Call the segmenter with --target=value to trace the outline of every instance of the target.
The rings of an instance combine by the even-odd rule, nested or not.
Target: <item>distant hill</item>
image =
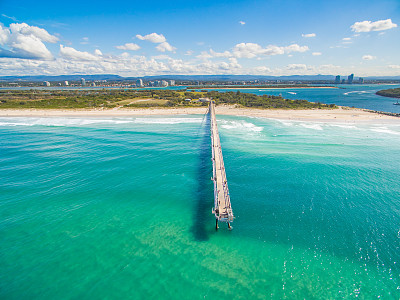
[[[64,80],[73,81],[77,81],[83,78],[88,81],[103,80],[112,81],[135,80],[140,78],[147,81],[156,80],[171,80],[194,81],[241,81],[264,80],[295,81],[334,81],[335,77],[334,75],[301,75],[279,76],[246,75],[160,75],[154,76],[132,77],[123,77],[118,75],[108,74],[98,74],[94,75],[64,75],[50,76],[46,75],[26,76],[0,76],[0,81],[66,81]],[[400,80],[400,76],[372,76],[363,78],[367,80]],[[343,79],[347,79],[347,76],[342,76]]]

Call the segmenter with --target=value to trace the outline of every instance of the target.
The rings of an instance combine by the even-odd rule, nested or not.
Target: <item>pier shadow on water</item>
[[[195,240],[200,241],[208,241],[207,225],[214,219],[210,217],[213,204],[213,187],[211,179],[212,175],[212,168],[211,157],[212,153],[211,148],[210,127],[211,125],[210,114],[206,114],[202,127],[199,133],[199,154],[197,170],[197,189],[195,193],[194,212],[192,230]]]

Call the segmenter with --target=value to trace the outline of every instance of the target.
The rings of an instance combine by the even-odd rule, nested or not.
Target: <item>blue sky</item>
[[[167,74],[250,74],[273,75],[312,74],[336,74],[345,75],[353,73],[357,76],[388,75],[400,75],[400,0],[327,1],[302,0],[248,1],[100,1],[43,1],[39,2],[0,0],[0,75],[71,74],[118,74],[124,76],[137,76]]]

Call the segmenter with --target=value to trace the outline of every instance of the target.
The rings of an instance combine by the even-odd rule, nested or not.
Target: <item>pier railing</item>
[[[214,207],[213,212],[218,222],[219,221],[227,222],[230,227],[229,222],[233,221],[234,218],[232,210],[228,185],[224,163],[221,144],[218,130],[215,112],[215,105],[211,100],[209,107],[209,111],[211,118],[211,139],[213,171],[214,193]]]

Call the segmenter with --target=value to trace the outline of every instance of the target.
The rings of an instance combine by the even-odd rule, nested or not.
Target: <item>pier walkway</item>
[[[230,222],[232,222],[234,218],[231,206],[229,191],[228,186],[224,164],[221,145],[218,131],[216,118],[215,111],[215,105],[213,101],[210,101],[209,108],[210,117],[211,121],[211,137],[212,157],[213,169],[214,195],[214,207],[212,211],[216,218],[216,229],[218,229],[218,221],[227,222],[228,224],[228,228],[231,229]]]

